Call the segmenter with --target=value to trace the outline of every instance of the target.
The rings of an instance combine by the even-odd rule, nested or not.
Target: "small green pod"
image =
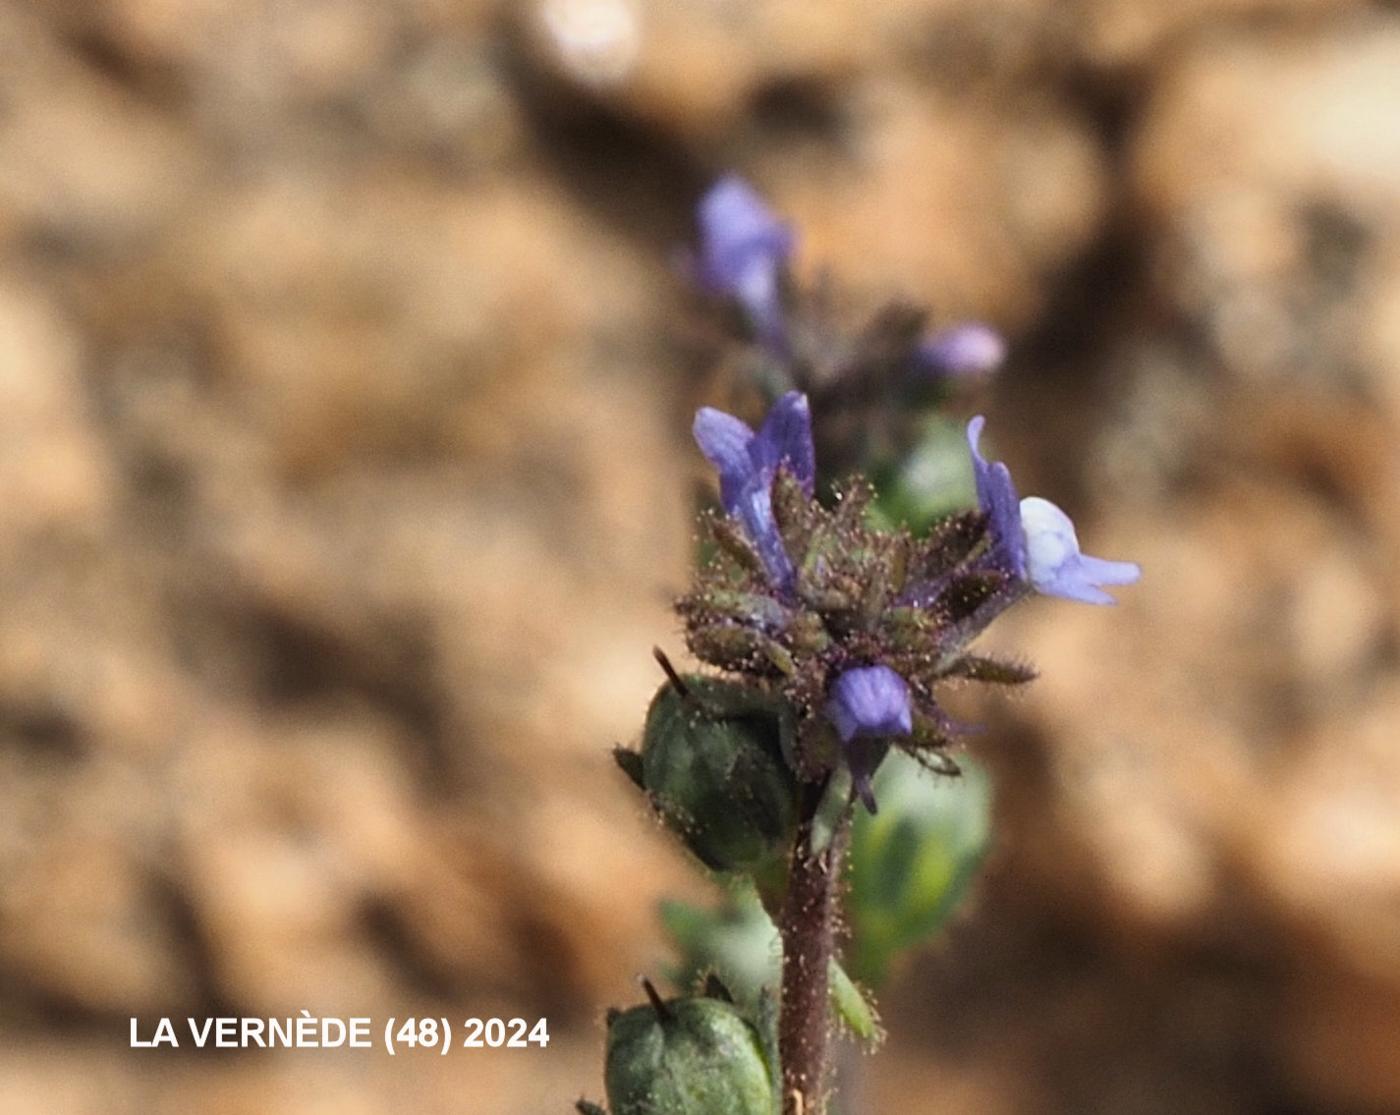
[[[662,1004],[659,1000],[616,1014],[609,1022],[604,1085],[612,1115],[778,1115],[774,1074],[757,1028],[732,1004],[713,998],[680,998]]]
[[[662,819],[706,866],[719,871],[751,871],[787,849],[796,826],[796,781],[784,757],[783,733],[792,731],[781,707],[743,686],[717,679],[692,676],[663,684],[648,710],[641,749],[641,782]]]

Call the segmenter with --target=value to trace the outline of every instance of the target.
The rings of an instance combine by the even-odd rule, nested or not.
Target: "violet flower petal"
[[[751,451],[760,466],[775,468],[785,463],[810,499],[814,491],[815,473],[815,456],[809,403],[806,396],[799,392],[791,391],[784,394],[773,406],[761,427]]]
[[[1100,586],[1132,584],[1140,578],[1140,568],[1134,563],[1102,559],[1081,553],[1074,525],[1066,513],[1051,502],[1038,497],[1029,497],[1021,501],[1020,512],[1026,543],[1028,576],[1033,586],[1041,593],[1094,604],[1112,604],[1116,600]]]
[[[751,449],[755,439],[754,431],[738,418],[714,408],[704,407],[697,411],[692,428],[693,437],[704,455],[720,476],[721,501],[727,513],[734,514],[741,494],[750,480],[754,467]]]
[[[979,506],[988,519],[993,539],[994,551],[1011,574],[1023,579],[1026,575],[1026,549],[1016,491],[1008,469],[1003,462],[987,462],[979,452],[979,440],[986,421],[980,414],[969,421],[967,435],[971,454]]]
[[[771,474],[765,478],[756,476],[741,494],[732,513],[738,519],[762,561],[770,583],[785,590],[793,584],[794,570],[784,545],[773,513],[771,499]]]
[[[878,811],[872,788],[872,778],[888,749],[888,736],[912,733],[912,711],[907,683],[895,670],[883,665],[848,668],[840,674],[831,687],[825,712],[840,736],[855,791],[871,814]]]
[[[843,743],[848,744],[858,737],[875,737],[893,735],[906,735],[912,732],[912,711],[907,683],[895,670],[883,665],[846,668],[831,685],[826,712]]]

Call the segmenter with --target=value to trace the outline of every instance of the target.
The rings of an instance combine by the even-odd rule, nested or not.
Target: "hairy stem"
[[[827,1104],[826,1092],[831,1025],[828,991],[828,968],[835,952],[836,917],[845,847],[846,822],[843,818],[829,844],[820,852],[811,851],[813,819],[820,796],[820,787],[808,787],[807,803],[793,849],[788,885],[779,925],[783,949],[779,1027],[779,1046],[783,1084],[783,1115],[824,1115]]]

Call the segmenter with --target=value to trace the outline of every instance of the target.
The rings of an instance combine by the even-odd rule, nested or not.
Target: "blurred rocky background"
[[[968,911],[883,1003],[892,1039],[868,1064],[870,1112],[1154,1114],[1400,1112],[1400,9],[1346,0],[516,0],[9,1],[0,4],[0,1110],[26,1115],[397,1111],[537,1115],[599,1091],[602,1007],[638,999],[634,977],[663,963],[655,899],[706,890],[628,794],[605,749],[634,735],[657,676],[648,648],[681,649],[666,603],[685,584],[698,460],[686,436],[704,334],[676,272],[695,197],[718,172],[742,170],[801,228],[803,273],[830,267],[855,301],[902,293],[1006,329],[1014,358],[977,406],[1022,485],[1066,506],[1092,552],[1141,561],[1146,576],[1117,610],[1028,603],[991,636],[1043,668],[1027,696],[965,708],[991,726],[973,745],[999,776],[999,842]],[[129,1051],[128,1017],[296,1014],[548,1016],[550,1049],[389,1058],[377,1053]]]

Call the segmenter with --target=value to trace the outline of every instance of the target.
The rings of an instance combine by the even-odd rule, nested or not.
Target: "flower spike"
[[[1019,499],[1007,466],[981,456],[980,439],[986,420],[974,417],[967,431],[980,508],[951,518],[927,537],[883,529],[868,518],[862,481],[834,485],[829,506],[816,499],[811,417],[806,396],[792,391],[778,399],[757,431],[731,415],[710,408],[697,413],[693,433],[702,452],[718,471],[725,518],[713,520],[714,559],[701,568],[693,589],[676,603],[693,655],[789,711],[779,750],[801,780],[811,782],[844,768],[860,801],[874,813],[873,776],[892,747],[908,752],[933,769],[956,769],[946,752],[969,727],[953,722],[939,705],[938,687],[958,679],[1010,685],[1031,681],[1033,669],[971,652],[971,644],[1000,613],[1033,591],[1095,603],[1112,601],[1102,586],[1131,583],[1140,575],[1136,565],[1083,555],[1068,517],[1042,498]]]

